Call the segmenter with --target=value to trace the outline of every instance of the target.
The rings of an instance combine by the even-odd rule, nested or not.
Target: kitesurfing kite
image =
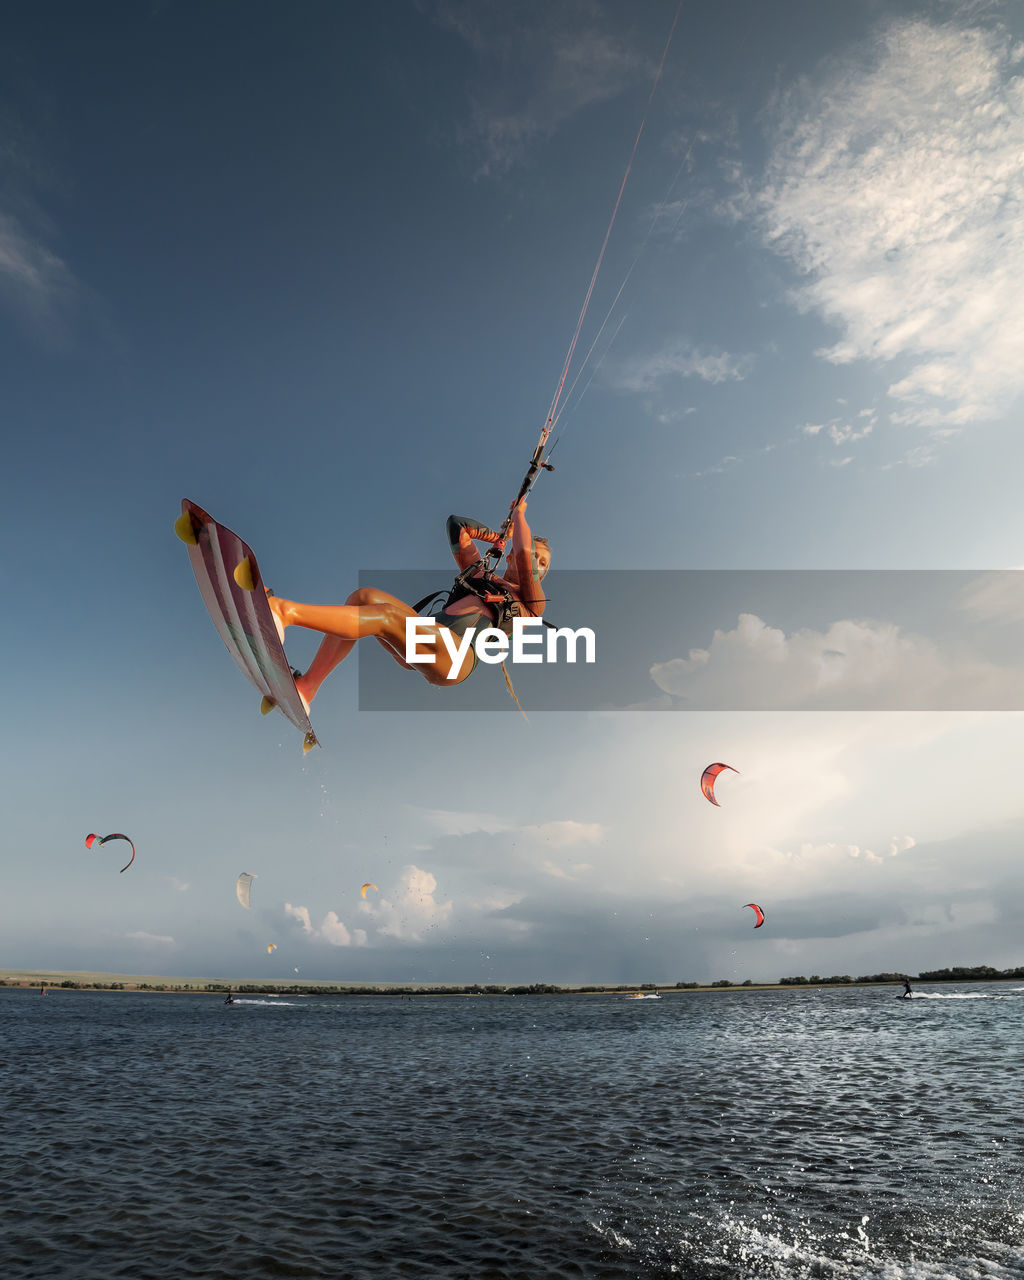
[[[237,877],[236,884],[236,895],[241,906],[247,909],[251,909],[252,901],[252,883],[258,875],[244,872]]]
[[[122,833],[112,833],[101,837],[94,833],[90,833],[85,840],[86,847],[91,849],[94,843],[102,845],[111,840],[124,840],[129,844],[132,850],[132,854],[127,864],[119,870],[123,873],[131,865],[135,857],[135,846],[129,837]]]
[[[378,887],[374,884],[369,882],[362,885],[360,891],[362,899],[366,899],[367,890],[372,889],[379,892]]]
[[[702,773],[700,781],[701,790],[704,795],[713,805],[720,807],[719,802],[715,799],[714,790],[715,781],[720,773],[725,770],[729,770],[739,773],[731,766],[720,762],[710,764]]]
[[[267,953],[269,954],[276,950],[277,948],[276,944],[267,944]]]
[[[761,908],[755,903],[744,904],[745,908],[749,907],[755,912],[756,918],[755,929],[760,928],[764,922],[764,914]]]

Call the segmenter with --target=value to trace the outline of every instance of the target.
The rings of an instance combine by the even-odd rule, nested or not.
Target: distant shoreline
[[[904,979],[888,974],[862,980],[803,979],[799,981],[729,983],[721,979],[713,983],[576,985],[544,984],[519,985],[443,984],[404,982],[343,982],[327,980],[194,978],[81,971],[0,969],[0,988],[19,989],[43,988],[55,991],[94,990],[145,993],[224,995],[228,990],[244,995],[260,994],[324,996],[427,996],[504,997],[526,995],[627,995],[633,993],[662,996],[761,990],[795,991],[858,986],[898,986]],[[950,983],[1020,980],[1004,973],[958,974],[949,978],[909,979],[917,988],[940,986]]]
[[[689,984],[685,986],[642,984],[588,985],[534,984],[544,989],[532,991],[513,983],[502,989],[496,985],[489,988],[475,984],[443,984],[404,982],[345,982],[332,980],[192,978],[79,971],[0,969],[0,989],[45,987],[55,990],[96,990],[153,993],[224,995],[229,989],[238,995],[271,992],[277,994],[342,995],[419,995],[505,996],[523,994],[589,995],[641,993],[662,995],[729,990],[787,989],[784,985],[775,983],[753,983],[726,987],[707,984]]]

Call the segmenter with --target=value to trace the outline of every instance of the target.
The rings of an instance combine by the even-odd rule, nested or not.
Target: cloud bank
[[[840,337],[818,354],[839,365],[862,359],[897,362],[903,367],[888,389],[898,407],[893,419],[948,431],[1001,413],[1024,386],[1024,367],[1018,357],[1024,343],[1024,165],[1024,78],[1018,73],[1024,50],[1000,32],[918,20],[894,22],[859,57],[832,62],[817,82],[805,81],[784,100],[762,187],[751,195],[750,207],[765,241],[808,278],[794,293],[798,305],[838,326]]]
[[[1024,672],[945,653],[929,638],[909,632],[888,621],[850,619],[836,621],[824,632],[805,627],[789,633],[771,626],[753,613],[742,613],[733,631],[716,629],[709,647],[689,650],[688,656],[654,664],[649,671],[657,687],[695,707],[748,709],[913,710],[983,709],[1000,710],[1024,706]]]

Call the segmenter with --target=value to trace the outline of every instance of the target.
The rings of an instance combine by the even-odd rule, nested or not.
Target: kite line
[[[601,269],[606,251],[657,88],[660,81],[684,0],[679,0],[676,10],[625,170],[606,231],[552,401],[524,479],[504,521],[498,532],[500,541],[489,549],[484,558],[488,571],[501,556],[504,542],[511,527],[515,507],[530,492],[542,469],[552,471],[553,467],[546,459],[548,439],[559,414],[559,405],[587,313]]]

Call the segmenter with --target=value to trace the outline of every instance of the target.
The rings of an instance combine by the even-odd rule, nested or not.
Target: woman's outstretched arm
[[[446,528],[452,554],[460,568],[465,570],[480,562],[481,558],[478,550],[474,545],[474,540],[488,542],[494,545],[503,545],[503,539],[494,531],[480,522],[467,517],[449,515]]]
[[[513,513],[512,528],[512,547],[510,558],[515,567],[519,598],[526,607],[537,617],[542,613],[547,600],[541,584],[541,575],[537,569],[531,532],[525,516],[526,502],[524,497],[517,504]]]

